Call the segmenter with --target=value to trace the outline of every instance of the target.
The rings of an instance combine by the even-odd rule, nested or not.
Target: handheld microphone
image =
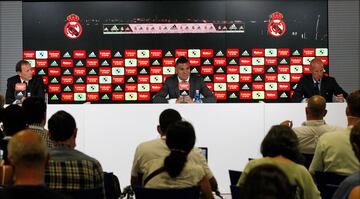
[[[15,86],[15,98],[16,100],[20,100],[24,97],[26,97],[26,93],[27,87],[25,83],[16,83]]]

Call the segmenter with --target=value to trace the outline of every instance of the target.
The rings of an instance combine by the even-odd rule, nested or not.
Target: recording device
[[[15,86],[15,100],[19,100],[20,101],[23,97],[27,97],[26,94],[28,88],[27,87],[25,83],[16,83]]]
[[[188,96],[189,94],[190,86],[189,82],[180,82],[179,85],[180,95],[183,96]]]

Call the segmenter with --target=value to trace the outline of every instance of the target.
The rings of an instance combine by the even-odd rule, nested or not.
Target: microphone
[[[25,83],[16,83],[15,86],[15,98],[16,100],[20,100],[24,97],[26,97],[26,95],[27,87]]]
[[[187,83],[186,81],[184,82],[180,82],[179,85],[180,95],[183,96],[189,96],[190,85],[188,81]]]

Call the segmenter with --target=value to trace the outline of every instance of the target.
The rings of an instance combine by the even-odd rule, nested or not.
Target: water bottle
[[[201,103],[200,94],[199,90],[196,90],[195,92],[194,99],[194,103]]]

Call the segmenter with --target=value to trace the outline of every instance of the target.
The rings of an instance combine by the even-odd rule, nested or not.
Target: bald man
[[[48,161],[49,156],[47,148],[42,138],[38,135],[29,130],[23,130],[14,135],[10,140],[8,147],[8,157],[11,163],[15,168],[15,180],[14,185],[1,190],[0,193],[0,198],[15,199],[32,197],[30,198],[47,199],[55,199],[66,198],[66,197],[44,186],[45,169]]]
[[[338,127],[326,124],[324,118],[327,113],[326,106],[326,102],[325,98],[319,95],[315,95],[310,97],[307,103],[307,107],[305,109],[306,117],[306,121],[303,122],[301,126],[293,129],[297,136],[298,135],[300,152],[306,154],[314,154],[317,142],[320,136],[327,132],[334,131],[341,127]]]
[[[333,102],[333,96],[335,96],[335,102],[344,102],[344,100],[348,95],[338,84],[335,79],[335,78],[323,75],[324,71],[324,65],[322,61],[318,58],[314,58],[310,63],[310,67],[311,75],[304,75],[300,80],[292,96],[292,102],[306,102],[308,98],[314,95],[320,95],[325,98],[327,102]]]

